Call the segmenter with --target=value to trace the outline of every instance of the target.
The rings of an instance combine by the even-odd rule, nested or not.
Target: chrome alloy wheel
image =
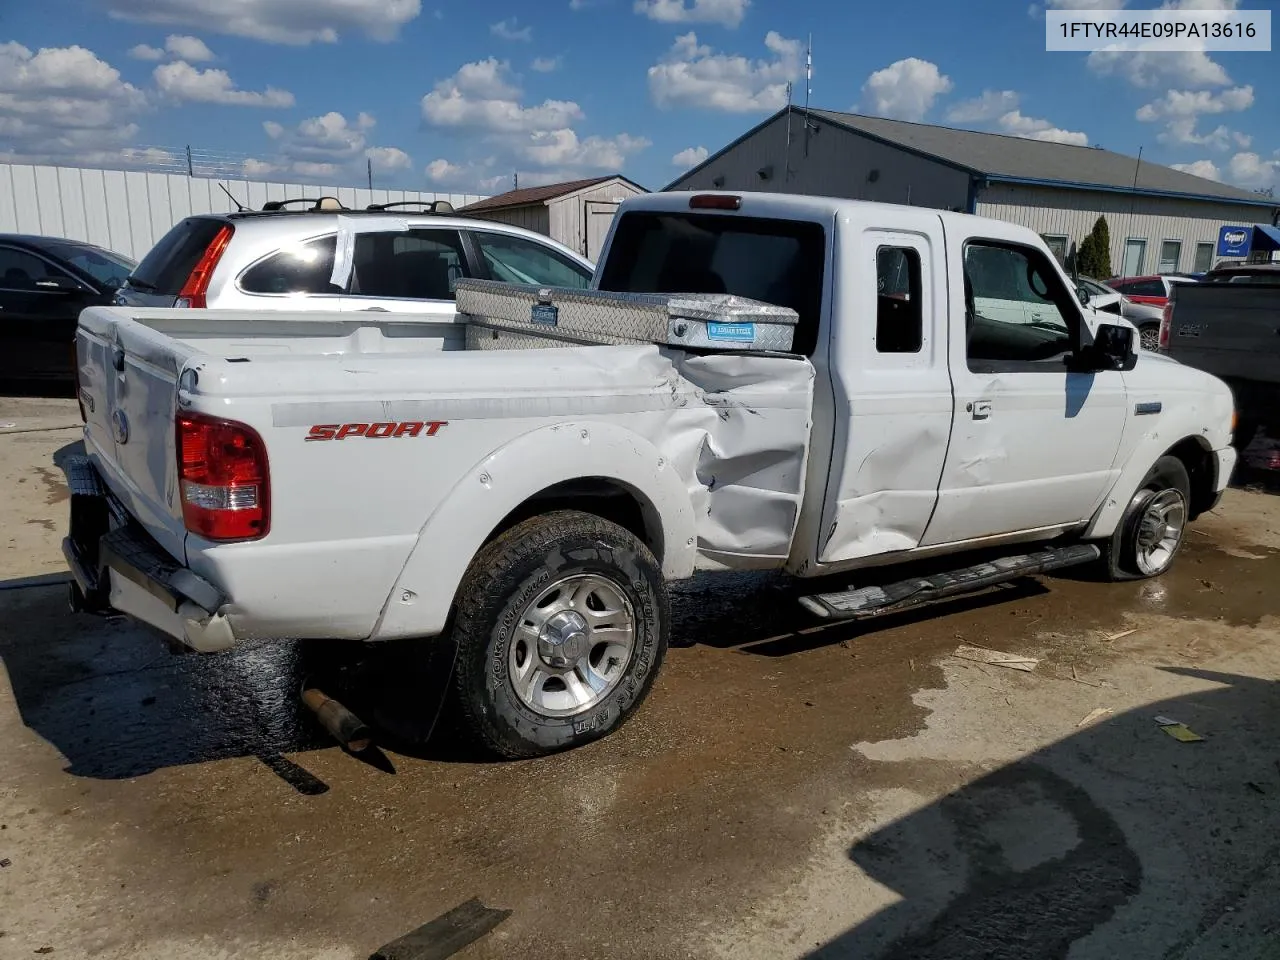
[[[614,689],[625,673],[635,645],[635,619],[631,603],[619,587],[605,577],[593,574],[574,574],[546,588],[521,614],[508,649],[509,680],[521,703],[545,717],[562,717],[580,714],[596,706]]]
[[[1183,538],[1186,520],[1186,503],[1182,492],[1175,488],[1168,488],[1152,494],[1142,507],[1137,522],[1135,541],[1135,559],[1138,569],[1143,575],[1152,576],[1162,573],[1170,564]]]

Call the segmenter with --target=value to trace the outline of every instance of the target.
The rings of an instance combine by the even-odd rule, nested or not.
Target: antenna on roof
[[[812,34],[809,33],[806,55],[806,85],[805,108],[805,156],[808,156],[810,129],[810,101],[812,89]]]
[[[786,83],[786,144],[784,170],[784,183],[788,182],[791,176],[790,159],[790,155],[792,136],[791,118],[793,86],[791,82]]]
[[[237,212],[244,212],[247,208],[237,200],[223,183],[219,182],[218,185],[229,198],[237,207]]]
[[[513,189],[518,191],[519,187],[518,171],[513,173]]]

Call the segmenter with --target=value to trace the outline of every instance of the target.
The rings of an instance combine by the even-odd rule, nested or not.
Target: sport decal
[[[327,424],[311,426],[306,442],[341,440],[356,437],[375,439],[414,437],[435,437],[441,429],[449,425],[447,421],[407,421],[399,422]]]

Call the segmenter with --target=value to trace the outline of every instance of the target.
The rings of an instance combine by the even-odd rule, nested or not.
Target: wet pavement
[[[183,957],[358,958],[473,898],[512,913],[459,957],[660,958],[1280,957],[1280,845],[1273,828],[1280,809],[1280,496],[1233,490],[1219,513],[1200,521],[1174,571],[1157,581],[1120,585],[1047,577],[871,624],[822,626],[794,602],[804,585],[765,575],[698,578],[675,588],[676,642],[651,697],[633,720],[607,740],[565,755],[523,763],[487,763],[459,747],[445,726],[426,748],[407,748],[393,733],[407,705],[367,704],[384,726],[383,748],[360,760],[335,748],[296,702],[304,678],[325,676],[338,686],[399,661],[316,654],[296,643],[262,644],[218,656],[172,655],[161,637],[126,621],[72,617],[62,584],[27,581],[55,567],[56,531],[0,553],[0,864],[0,957]],[[46,435],[43,448],[4,446],[5,470],[29,478],[0,518],[7,537],[19,518],[64,520],[40,469],[62,440]],[[1041,658],[1030,674],[951,657],[961,643]],[[1179,720],[1207,739],[1181,744],[1159,729],[1156,714]],[[1100,707],[1111,711],[1084,727],[1080,720]]]

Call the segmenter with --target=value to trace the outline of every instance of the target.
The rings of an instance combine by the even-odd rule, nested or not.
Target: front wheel
[[[1176,457],[1164,456],[1157,461],[1133,496],[1115,532],[1106,547],[1105,557],[1109,576],[1114,580],[1144,579],[1161,575],[1170,567],[1183,543],[1190,510],[1190,480],[1185,465]]]
[[[668,598],[661,571],[651,551],[629,531],[607,520],[578,511],[560,511],[525,520],[493,541],[474,560],[460,589],[453,630],[459,650],[454,690],[465,725],[489,751],[508,758],[533,757],[581,745],[614,731],[638,708],[651,687],[667,647],[670,620]]]

